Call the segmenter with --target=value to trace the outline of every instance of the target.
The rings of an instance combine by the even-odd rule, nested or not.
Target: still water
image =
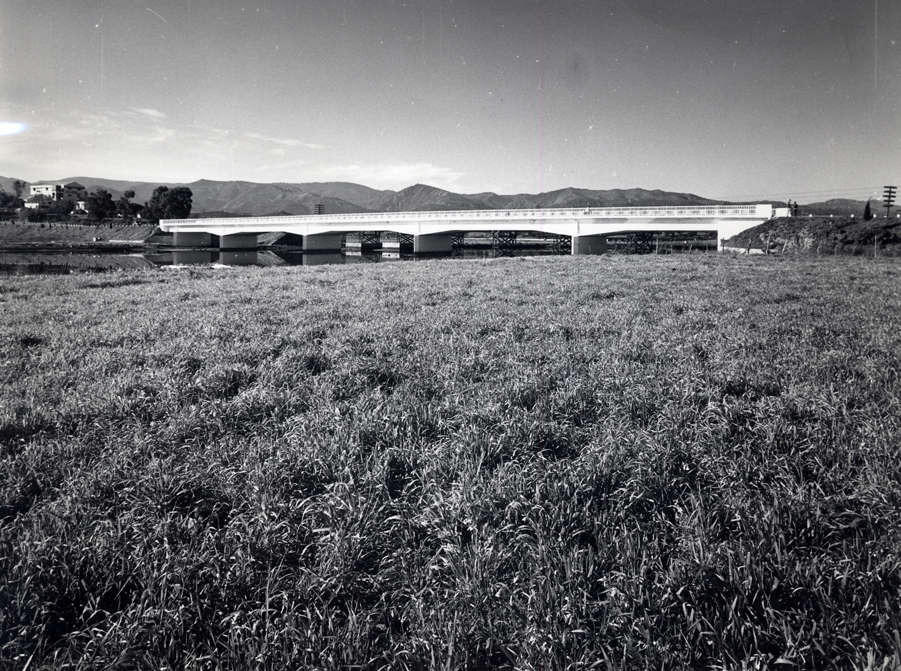
[[[307,266],[329,264],[349,264],[410,261],[422,258],[407,253],[389,252],[310,252],[278,250],[232,251],[212,249],[135,253],[110,252],[101,250],[0,251],[0,274],[65,274],[74,272],[140,269],[170,266]],[[444,256],[448,258],[491,258],[505,256],[530,256],[555,254],[553,249],[519,249],[503,252],[491,249],[463,249]]]
[[[345,249],[340,252],[305,252],[295,249],[221,250],[215,248],[199,249],[133,248],[106,248],[0,249],[0,275],[65,274],[73,272],[96,272],[176,266],[307,266],[329,264],[349,264],[412,261],[424,258],[436,258],[436,254],[420,257],[407,252],[389,251],[364,251]],[[475,245],[465,245],[454,248],[454,252],[444,257],[470,259],[530,256],[569,255],[568,245],[542,244],[524,244],[503,248]],[[716,239],[670,240],[662,244],[658,242],[654,249],[646,249],[643,253],[692,253],[717,251]],[[608,253],[633,253],[623,240],[610,237],[608,241]]]

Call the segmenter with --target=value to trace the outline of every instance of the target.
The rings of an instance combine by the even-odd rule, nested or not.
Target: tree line
[[[7,193],[4,189],[0,188],[0,209],[13,209],[21,207],[24,203],[21,196],[26,184],[20,180],[15,180],[13,186],[15,193],[11,194]]]
[[[161,185],[154,189],[150,199],[142,205],[131,201],[135,196],[135,191],[127,190],[117,199],[106,189],[98,188],[87,195],[85,202],[85,211],[90,218],[98,222],[118,217],[124,223],[135,223],[138,218],[141,223],[157,223],[162,219],[187,219],[191,212],[193,194],[190,188],[182,186],[173,188]],[[34,209],[25,208],[22,192],[27,184],[18,180],[14,183],[15,194],[9,194],[0,188],[0,209],[19,209],[18,220],[34,222],[43,221],[49,216],[62,219],[68,218],[76,209],[75,202],[69,199],[60,199]]]
[[[193,192],[187,187],[170,188],[162,185],[155,188],[150,199],[142,205],[130,202],[135,195],[134,190],[128,190],[117,200],[105,189],[99,188],[88,196],[85,209],[92,218],[99,220],[120,216],[124,219],[132,219],[139,214],[142,221],[156,223],[162,219],[181,219],[189,217],[192,207]]]

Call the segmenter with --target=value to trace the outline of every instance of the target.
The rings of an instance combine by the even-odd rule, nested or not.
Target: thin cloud
[[[303,147],[311,149],[321,149],[322,145],[304,142],[296,139],[278,138],[263,135],[256,132],[252,132],[250,133],[245,133],[243,137],[250,139],[273,143],[287,147]]]
[[[257,173],[298,167],[306,164],[306,161],[297,159],[299,160],[294,160],[280,163],[268,164],[262,165],[251,170],[252,173]]]
[[[376,164],[365,165],[359,164],[336,166],[324,166],[318,171],[322,179],[361,183],[374,188],[391,189],[399,189],[418,183],[424,183],[441,188],[457,188],[457,183],[464,176],[463,172],[424,162],[416,163]]]
[[[133,107],[132,109],[140,113],[157,119],[161,119],[166,118],[166,114],[157,110],[150,108],[141,108]]]
[[[194,122],[189,128],[193,130],[204,131],[211,133],[218,137],[226,136],[234,132],[233,131],[200,123]]]

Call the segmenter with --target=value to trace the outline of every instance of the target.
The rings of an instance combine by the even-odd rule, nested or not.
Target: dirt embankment
[[[759,225],[744,231],[725,242],[726,248],[754,253],[836,253],[858,255],[872,252],[874,248],[893,254],[901,254],[901,219],[877,218],[867,221],[860,218],[842,217],[784,217],[768,220]]]
[[[172,238],[153,225],[124,226],[67,224],[63,223],[18,223],[0,222],[0,247],[14,247],[38,245],[47,246],[74,246],[106,244],[132,244],[136,245],[162,243]]]

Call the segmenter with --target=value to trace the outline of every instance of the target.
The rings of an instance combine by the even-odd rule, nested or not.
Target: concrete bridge
[[[367,232],[392,233],[413,238],[414,254],[452,252],[453,236],[471,232],[491,232],[495,231],[530,232],[571,237],[571,254],[603,254],[606,250],[606,236],[615,234],[672,231],[715,231],[719,242],[773,217],[774,209],[769,203],[751,205],[538,209],[400,212],[272,216],[258,217],[163,220],[159,224],[164,231],[173,233],[175,246],[204,247],[214,245],[212,236],[218,236],[220,249],[256,248],[258,234],[280,232],[301,236],[304,251],[333,251],[341,249],[342,237],[347,234]]]

